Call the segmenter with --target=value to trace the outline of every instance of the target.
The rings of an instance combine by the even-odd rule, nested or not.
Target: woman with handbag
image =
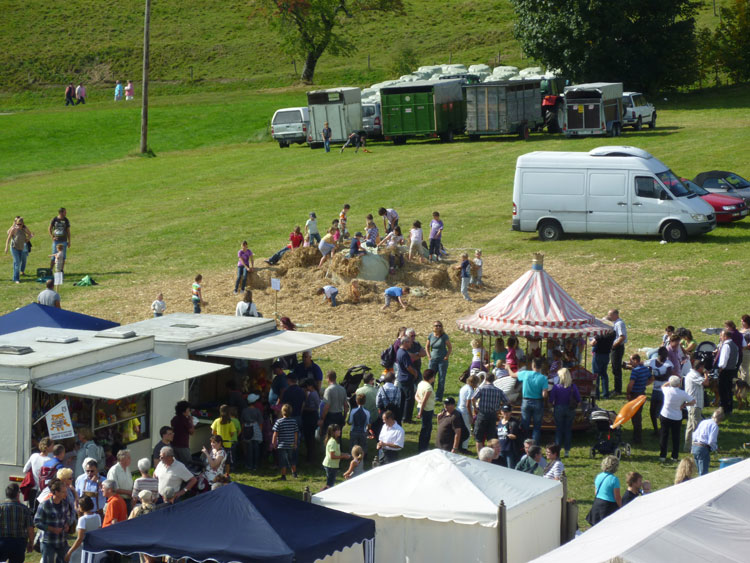
[[[568,457],[571,446],[572,434],[572,426],[574,421],[576,409],[581,400],[580,392],[577,387],[572,381],[572,376],[569,368],[563,368],[557,371],[559,382],[553,386],[549,393],[549,400],[554,409],[555,431],[555,442],[565,449],[564,457]]]
[[[619,460],[614,455],[608,455],[602,460],[601,467],[602,472],[595,477],[595,499],[589,512],[586,518],[587,522],[592,526],[596,524],[614,512],[621,507],[622,503],[620,492],[620,483],[619,479],[615,474],[619,466]]]

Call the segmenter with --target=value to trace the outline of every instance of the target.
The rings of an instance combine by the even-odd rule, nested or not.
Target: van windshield
[[[664,184],[675,197],[684,197],[689,195],[692,193],[688,188],[684,186],[680,180],[671,170],[667,170],[667,171],[656,174],[657,178]]]
[[[298,110],[293,110],[289,111],[277,112],[273,120],[273,125],[284,124],[299,123],[302,121],[301,116],[301,112]]]

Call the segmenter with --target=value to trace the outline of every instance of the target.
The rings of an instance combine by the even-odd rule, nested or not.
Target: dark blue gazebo
[[[85,534],[82,562],[92,561],[94,554],[109,551],[127,555],[142,553],[156,557],[169,556],[176,559],[185,558],[195,561],[237,562],[310,563],[356,544],[363,544],[361,561],[368,563],[374,561],[375,522],[371,520],[232,482],[215,490],[137,518]]]
[[[35,303],[27,305],[0,317],[0,335],[36,327],[44,327],[99,331],[118,326],[118,323],[79,313]]]

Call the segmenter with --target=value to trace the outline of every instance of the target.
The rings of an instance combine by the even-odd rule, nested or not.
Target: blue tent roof
[[[232,483],[215,490],[137,518],[85,534],[83,550],[89,553],[116,551],[122,554],[144,553],[153,556],[187,557],[196,561],[240,562],[311,563],[355,544],[375,539],[375,523],[371,520],[236,483]],[[367,548],[369,560],[372,556],[372,550]]]
[[[47,327],[99,331],[118,326],[118,323],[54,307],[32,303],[0,317],[0,335],[36,327]]]

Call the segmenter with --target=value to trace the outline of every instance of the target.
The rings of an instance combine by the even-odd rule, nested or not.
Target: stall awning
[[[341,336],[292,331],[277,331],[218,346],[211,347],[196,351],[197,355],[263,361],[298,353],[315,348],[340,340]]]
[[[45,392],[67,394],[85,397],[115,400],[145,392],[174,383],[215,372],[227,368],[223,365],[183,359],[174,359],[159,356],[116,367],[112,367],[99,372],[46,385],[42,379],[35,387]]]

